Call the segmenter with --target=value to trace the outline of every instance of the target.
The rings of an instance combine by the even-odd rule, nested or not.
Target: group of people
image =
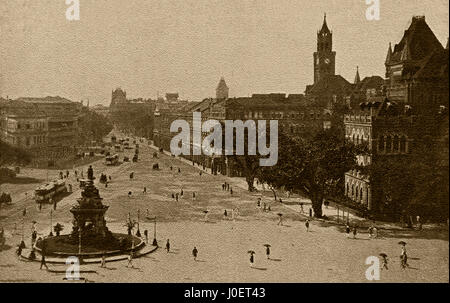
[[[229,192],[231,196],[233,193],[233,188],[231,187],[229,183],[225,182],[222,185],[222,190],[225,191]]]

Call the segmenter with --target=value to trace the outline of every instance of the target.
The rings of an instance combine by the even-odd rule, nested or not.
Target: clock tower
[[[332,33],[327,26],[326,17],[325,13],[323,25],[321,29],[317,34],[317,50],[314,54],[314,84],[321,80],[324,76],[331,75],[335,75],[335,62],[336,52],[332,51]]]

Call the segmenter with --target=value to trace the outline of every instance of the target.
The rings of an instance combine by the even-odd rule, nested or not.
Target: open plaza
[[[309,218],[308,211],[310,204],[306,199],[293,195],[288,198],[283,195],[283,203],[275,201],[271,191],[248,192],[246,183],[243,179],[210,174],[209,172],[182,159],[158,152],[150,143],[140,143],[139,162],[125,162],[115,166],[106,166],[103,159],[92,163],[96,185],[105,205],[109,206],[105,218],[109,231],[127,234],[127,219],[138,220],[141,235],[147,230],[150,245],[155,233],[159,247],[133,260],[133,267],[128,267],[126,258],[107,258],[106,268],[102,268],[99,263],[81,264],[81,277],[88,281],[99,282],[328,282],[366,282],[367,258],[385,253],[388,257],[388,270],[382,270],[379,282],[448,282],[449,266],[448,225],[424,225],[422,230],[405,229],[399,225],[375,222],[378,232],[377,238],[369,238],[367,229],[374,223],[349,215],[350,223],[358,226],[357,238],[347,236],[344,225],[332,220],[326,221]],[[66,182],[73,184],[73,191],[58,202],[55,211],[52,205],[44,205],[40,210],[32,197],[34,189],[46,181],[47,172],[50,179],[58,179],[59,172],[34,169],[23,169],[15,184],[1,184],[2,190],[11,193],[13,203],[0,208],[0,224],[4,229],[6,242],[0,253],[0,282],[64,282],[66,267],[65,262],[53,263],[51,257],[46,261],[50,271],[40,268],[39,262],[32,262],[16,255],[16,249],[22,238],[22,221],[25,245],[29,248],[31,244],[31,230],[34,220],[38,236],[47,237],[55,223],[65,226],[61,234],[70,234],[73,217],[69,210],[82,194],[74,175],[74,171],[87,173],[87,166],[72,169]],[[401,247],[399,241],[407,242],[409,268],[403,269],[400,265]],[[99,182],[101,173],[112,177],[107,186]],[[337,210],[324,207],[324,213],[332,219]],[[119,157],[132,156],[133,150],[119,152]],[[250,267],[248,251],[254,251],[254,263]],[[256,205],[259,197],[267,207],[266,211]],[[195,246],[199,252],[195,261],[191,253]],[[304,202],[304,213],[298,207],[298,201]],[[310,219],[310,230],[306,232],[305,221]],[[270,244],[270,259],[266,255],[266,245]],[[231,190],[221,188],[224,183],[228,183]],[[168,238],[170,242],[170,252],[165,249]],[[151,169],[157,162],[159,170]]]

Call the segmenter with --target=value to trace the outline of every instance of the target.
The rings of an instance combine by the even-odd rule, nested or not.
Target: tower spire
[[[323,33],[325,32],[330,33],[330,31],[327,25],[326,14],[327,13],[324,13],[324,17],[322,29],[321,28],[320,32]]]
[[[359,66],[357,66],[357,69],[354,81],[354,84],[359,84],[361,80],[360,79],[359,70]]]
[[[389,63],[391,59],[392,54],[392,50],[391,41],[389,44],[388,52],[386,57],[385,64],[389,64]]]
[[[410,58],[410,52],[408,40],[406,37],[404,47],[401,54],[401,59],[402,61],[409,60]]]

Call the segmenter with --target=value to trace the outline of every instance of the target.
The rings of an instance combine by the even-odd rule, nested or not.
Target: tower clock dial
[[[326,58],[325,60],[325,64],[330,64],[331,60],[330,62],[330,59]]]

